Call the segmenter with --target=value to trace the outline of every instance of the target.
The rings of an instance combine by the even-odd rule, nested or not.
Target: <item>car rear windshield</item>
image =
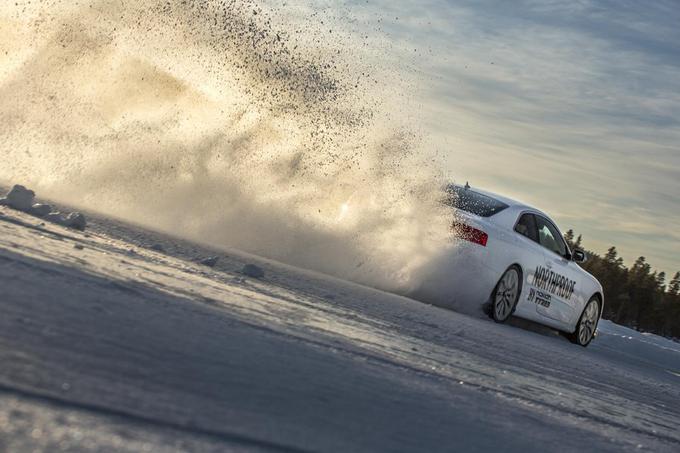
[[[449,185],[446,189],[447,195],[446,204],[455,208],[483,217],[489,217],[498,213],[507,208],[508,205],[492,197],[478,193],[468,188],[453,185]]]

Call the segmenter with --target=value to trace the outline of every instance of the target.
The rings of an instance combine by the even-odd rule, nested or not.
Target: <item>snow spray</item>
[[[3,100],[0,110],[0,181],[6,184],[21,182],[54,199],[212,245],[235,248],[392,291],[409,290],[411,271],[427,262],[447,245],[450,216],[439,204],[443,180],[431,151],[426,151],[416,125],[404,119],[404,105],[408,105],[408,77],[380,63],[381,40],[349,29],[349,21],[292,1],[279,6],[253,1],[183,1],[113,0],[82,2],[55,1],[10,1],[0,7],[0,96]]]

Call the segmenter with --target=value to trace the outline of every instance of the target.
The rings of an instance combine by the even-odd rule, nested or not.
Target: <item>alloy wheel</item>
[[[496,287],[494,295],[493,313],[494,320],[501,322],[505,321],[512,314],[519,292],[519,274],[516,268],[511,268],[506,271]]]

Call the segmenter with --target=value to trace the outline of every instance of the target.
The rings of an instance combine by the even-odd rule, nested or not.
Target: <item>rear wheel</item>
[[[495,287],[492,297],[491,316],[493,320],[499,323],[505,322],[513,313],[520,294],[520,271],[515,265],[505,272]]]
[[[592,341],[598,324],[600,312],[600,305],[597,297],[592,297],[586,306],[577,324],[575,332],[568,336],[571,342],[579,345],[585,347]]]

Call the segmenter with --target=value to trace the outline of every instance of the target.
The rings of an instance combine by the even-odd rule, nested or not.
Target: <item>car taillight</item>
[[[481,230],[472,227],[463,223],[458,222],[454,221],[451,227],[452,230],[457,237],[461,238],[466,240],[483,246],[487,245],[488,238],[488,234]]]

